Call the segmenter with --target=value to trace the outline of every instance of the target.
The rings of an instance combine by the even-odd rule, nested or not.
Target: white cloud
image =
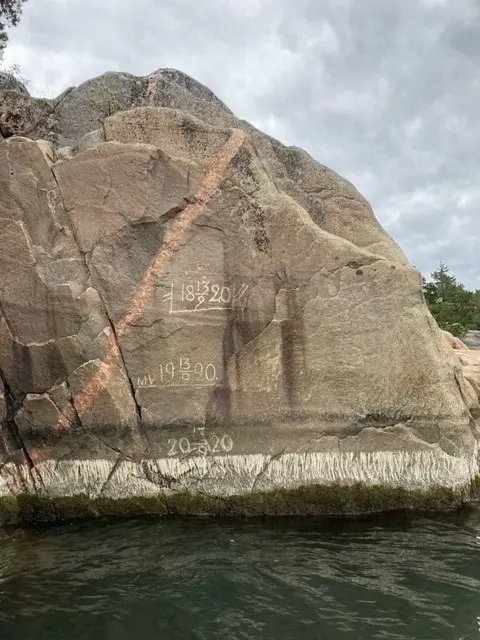
[[[31,82],[32,93],[51,96],[106,70],[121,70],[143,76],[160,67],[177,67],[211,88],[236,114],[284,142],[305,148],[312,156],[350,179],[370,200],[381,223],[402,246],[414,265],[429,273],[443,259],[467,286],[479,286],[480,206],[478,151],[480,147],[480,81],[477,67],[480,60],[480,3],[473,0],[404,0],[397,2],[382,0],[209,0],[32,0],[26,3],[21,25],[12,31],[5,64],[17,63]]]

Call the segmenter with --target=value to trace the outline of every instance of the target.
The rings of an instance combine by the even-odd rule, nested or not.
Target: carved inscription
[[[169,312],[171,315],[206,311],[233,309],[238,306],[248,291],[248,286],[245,282],[239,285],[235,284],[228,286],[223,285],[217,282],[211,281],[204,275],[201,279],[183,282],[179,284],[169,283],[168,286],[169,290],[164,296],[164,301],[169,303]]]
[[[172,361],[165,363],[159,365],[158,371],[154,374],[150,373],[146,375],[137,376],[137,387],[142,388],[167,387],[184,387],[188,386],[203,387],[215,386],[217,382],[217,369],[213,363],[200,363],[202,362],[191,363],[189,357],[181,357],[176,361]]]
[[[186,437],[176,438],[170,438],[168,441],[168,447],[167,456],[171,457],[179,455],[190,455],[195,454],[203,456],[214,454],[228,453],[232,451],[234,443],[231,437],[226,433],[219,437],[214,432],[205,437],[205,427],[194,428],[194,435],[191,439]]]

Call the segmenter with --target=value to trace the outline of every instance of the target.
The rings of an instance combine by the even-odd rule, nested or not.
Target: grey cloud
[[[351,180],[370,200],[382,225],[404,248],[412,263],[427,274],[443,259],[469,287],[480,287],[479,147],[480,141],[478,61],[480,57],[480,3],[475,0],[444,1],[440,0],[322,0],[201,0],[35,0],[26,4],[22,25],[12,33],[10,50],[38,90],[47,84],[76,84],[107,69],[146,74],[162,65],[180,68],[211,88],[235,113],[284,141],[305,148],[311,155]]]

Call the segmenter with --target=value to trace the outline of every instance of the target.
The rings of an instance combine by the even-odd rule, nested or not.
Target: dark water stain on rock
[[[303,315],[303,308],[300,308],[297,301],[297,292],[293,289],[288,289],[286,293],[287,299],[287,319],[281,323],[281,357],[284,386],[290,410],[294,413],[298,412],[300,408],[300,393],[299,384],[302,377],[305,373],[306,362],[304,322]]]
[[[13,340],[12,345],[13,381],[13,385],[19,388],[22,392],[27,393],[31,391],[33,387],[33,378],[32,361],[30,348]]]

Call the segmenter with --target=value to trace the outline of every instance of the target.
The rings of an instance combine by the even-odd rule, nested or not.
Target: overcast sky
[[[443,260],[468,288],[480,288],[480,2],[476,0],[28,0],[20,26],[12,31],[4,65],[18,64],[34,95],[54,97],[66,88],[109,70],[144,75],[164,66],[181,69],[212,89],[236,114],[284,142],[305,148],[313,157],[347,177],[369,199],[380,222],[408,254],[410,262],[427,275]]]

